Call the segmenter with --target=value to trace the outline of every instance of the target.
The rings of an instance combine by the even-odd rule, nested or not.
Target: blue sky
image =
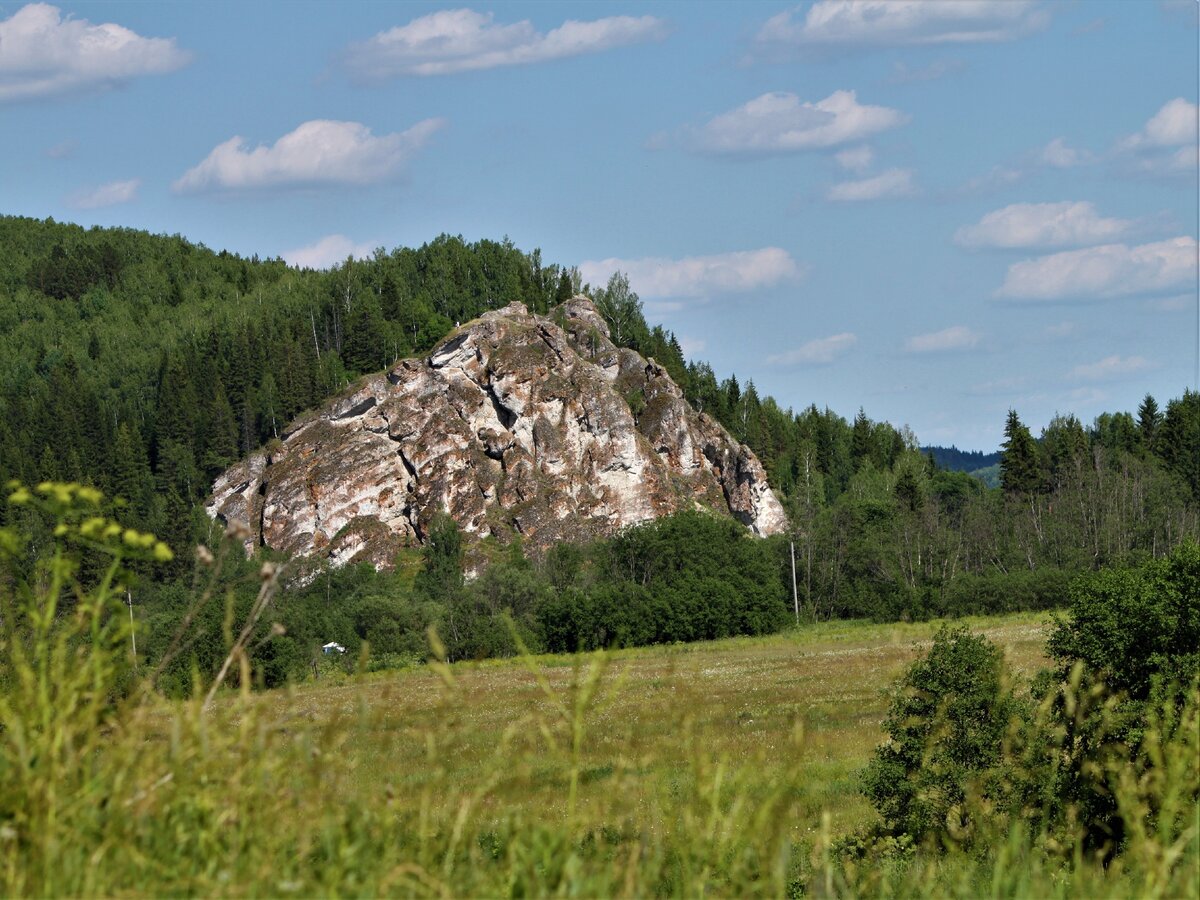
[[[910,426],[922,442],[994,450],[1011,406],[1037,431],[1057,412],[1074,412],[1087,423],[1102,410],[1134,409],[1147,391],[1163,402],[1194,384],[1197,340],[1197,6],[1189,1],[1049,2],[1042,0],[806,3],[539,3],[454,6],[419,3],[0,3],[0,211],[181,234],[214,247],[322,266],[378,246],[417,245],[441,233],[511,240],[602,283],[615,268],[628,272],[650,319],[676,331],[687,352],[797,408],[813,403]]]

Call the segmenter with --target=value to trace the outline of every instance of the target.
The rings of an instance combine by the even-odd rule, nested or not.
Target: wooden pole
[[[795,554],[794,541],[790,541],[791,563],[791,568],[795,616],[796,624],[799,625],[799,613],[798,594],[795,563]]]
[[[131,631],[131,640],[134,672],[137,673],[137,661],[136,638],[134,627],[133,606],[131,592],[127,588],[127,602],[129,610]]]

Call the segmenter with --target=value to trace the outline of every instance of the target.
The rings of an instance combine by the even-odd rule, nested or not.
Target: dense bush
[[[1200,671],[1200,545],[1186,543],[1165,559],[1151,561],[1136,569],[1108,570],[1078,579],[1071,588],[1067,618],[1057,622],[1048,642],[1048,651],[1059,665],[1059,677],[1066,679],[1072,666],[1079,663],[1110,690],[1123,693],[1131,700],[1143,701],[1162,691],[1165,684],[1188,684]]]
[[[987,790],[982,775],[992,775],[1001,758],[1002,740],[1021,710],[1008,684],[1001,650],[983,637],[971,634],[967,629],[945,626],[937,633],[929,653],[912,665],[898,684],[884,726],[890,740],[878,748],[863,777],[865,792],[893,835],[905,835],[918,842],[942,843],[969,839],[972,825],[965,802],[970,790]]]
[[[1046,646],[1057,667],[1041,672],[1030,695],[1015,695],[1006,684],[1001,653],[984,638],[943,628],[929,653],[912,666],[901,681],[884,725],[889,737],[864,773],[864,790],[880,814],[885,834],[938,845],[971,839],[976,831],[1001,842],[1017,832],[1050,848],[1075,847],[1106,860],[1122,854],[1132,843],[1145,851],[1148,834],[1170,847],[1195,842],[1197,806],[1200,801],[1200,760],[1196,746],[1200,692],[1200,547],[1184,544],[1167,559],[1150,561],[1136,569],[1105,571],[1078,579],[1071,587],[1067,617],[1056,623]],[[877,846],[868,839],[856,848]]]
[[[707,513],[687,511],[628,529],[594,548],[592,573],[577,572],[573,587],[545,600],[537,614],[548,651],[567,652],[605,647],[701,640],[744,634],[759,634],[778,630],[788,619],[779,555],[770,543],[755,539],[737,522]]]
[[[1057,621],[1046,646],[1058,668],[1047,674],[1037,691],[1049,706],[1052,727],[1062,734],[1063,761],[1047,775],[1047,790],[1054,795],[1056,814],[1080,822],[1088,845],[1108,853],[1120,848],[1129,824],[1122,815],[1112,786],[1093,774],[1114,767],[1143,774],[1161,751],[1158,743],[1182,727],[1178,714],[1190,703],[1195,704],[1200,685],[1200,548],[1193,544],[1182,546],[1165,560],[1153,560],[1136,569],[1105,571],[1080,578],[1072,587],[1067,618]]]

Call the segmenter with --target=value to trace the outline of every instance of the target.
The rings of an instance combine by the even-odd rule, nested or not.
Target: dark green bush
[[[1114,691],[1122,692],[1133,700],[1147,700],[1166,683],[1187,684],[1200,672],[1200,545],[1183,545],[1166,559],[1152,561],[1137,569],[1107,570],[1080,579],[1071,587],[1068,618],[1057,622],[1048,642],[1048,651],[1058,664],[1060,676],[1064,679],[1077,661]]]
[[[894,836],[908,835],[916,842],[968,841],[973,827],[964,802],[971,791],[986,791],[985,777],[1001,759],[1003,737],[1021,708],[1008,686],[1002,651],[985,638],[971,634],[966,628],[941,627],[928,654],[913,664],[899,683],[883,725],[890,740],[878,748],[863,777],[865,792],[883,819],[886,829]]]

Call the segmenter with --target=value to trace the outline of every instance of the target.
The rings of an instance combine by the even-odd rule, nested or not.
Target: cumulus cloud
[[[135,199],[140,185],[140,178],[108,183],[92,189],[79,192],[73,195],[68,199],[68,203],[76,209],[95,209],[117,205],[129,202]]]
[[[354,75],[363,79],[376,80],[399,76],[430,76],[547,61],[593,53],[636,43],[663,39],[669,30],[664,20],[651,16],[613,16],[590,21],[569,20],[545,33],[539,33],[528,19],[509,25],[495,23],[493,14],[464,9],[437,11],[373,36],[369,40],[351,45],[345,55],[345,64]]]
[[[1118,355],[1111,355],[1093,363],[1079,365],[1073,368],[1069,374],[1072,379],[1087,381],[1101,381],[1114,380],[1143,371],[1151,367],[1151,362],[1140,356],[1122,357]]]
[[[22,7],[8,18],[0,21],[0,102],[27,100],[85,90],[111,89],[139,76],[173,72],[191,61],[191,54],[179,48],[173,38],[147,38],[115,23],[93,24],[84,19],[64,18],[59,8],[43,3],[33,3]]]
[[[614,272],[623,272],[628,276],[631,286],[639,295],[658,298],[673,297],[701,297],[719,293],[740,293],[766,288],[801,277],[804,270],[787,251],[776,247],[676,259],[665,258],[609,259],[581,262],[579,269],[584,281],[603,285]]]
[[[1112,244],[1059,253],[1015,263],[1009,266],[1004,283],[996,293],[998,297],[1028,300],[1052,300],[1072,298],[1089,298],[1094,299],[1145,294],[1174,290],[1195,281],[1197,270],[1197,241],[1188,235],[1173,239],[1131,247],[1123,244]]]
[[[941,0],[937,2],[922,0],[819,0],[810,6],[801,19],[799,7],[772,16],[759,30],[755,41],[763,48],[820,46],[831,47],[854,47],[985,43],[1012,40],[1044,26],[1048,20],[1046,13],[1032,0]]]
[[[1127,148],[1148,147],[1168,147],[1197,142],[1198,116],[1198,106],[1182,98],[1175,98],[1165,104],[1146,124],[1139,132],[1124,139],[1121,145]]]
[[[280,255],[291,265],[300,268],[325,269],[339,264],[349,257],[360,259],[370,257],[378,244],[367,242],[358,244],[342,234],[330,234],[307,246],[285,251]]]
[[[861,140],[873,134],[899,126],[909,121],[906,115],[894,109],[859,104],[855,91],[839,90],[817,103],[802,101],[794,93],[778,92],[764,94],[730,111],[717,115],[702,126],[688,130],[686,142],[695,149],[707,153],[736,155],[785,153],[829,148]]]
[[[181,176],[173,185],[174,191],[236,190],[309,185],[363,185],[376,183],[392,178],[444,123],[440,118],[421,121],[404,132],[375,136],[367,126],[354,122],[315,120],[304,123],[269,146],[260,145],[250,150],[244,137],[236,136],[215,147],[204,160]]]
[[[905,342],[905,351],[912,353],[933,353],[973,348],[978,342],[981,336],[966,326],[956,325],[935,332],[909,337]]]
[[[1123,156],[1136,173],[1153,176],[1165,176],[1196,175],[1200,156],[1200,107],[1183,98],[1176,98],[1167,102],[1150,118],[1142,129],[1118,142],[1116,149],[1117,156]]]
[[[766,362],[770,365],[786,366],[795,365],[827,365],[851,349],[858,342],[855,334],[846,332],[810,341],[795,349],[779,354],[768,356]]]
[[[976,224],[959,228],[955,235],[955,242],[966,247],[1022,248],[1079,246],[1115,241],[1128,234],[1135,223],[1128,220],[1101,217],[1092,203],[1067,201],[1050,203],[1016,203],[988,213]]]
[[[913,173],[909,170],[894,168],[877,175],[867,178],[839,183],[830,187],[827,193],[827,200],[838,202],[854,202],[904,197],[914,195],[916,191],[913,181]]]

